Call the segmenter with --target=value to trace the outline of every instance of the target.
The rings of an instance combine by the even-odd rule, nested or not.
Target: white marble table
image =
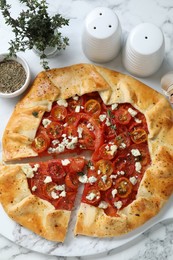
[[[166,49],[165,58],[162,66],[159,71],[150,77],[140,80],[161,92],[160,83],[161,77],[167,72],[173,69],[173,0],[109,0],[105,1],[101,0],[97,0],[93,1],[89,0],[68,0],[64,1],[58,0],[49,0],[49,8],[52,13],[58,12],[70,19],[70,25],[62,31],[70,38],[70,45],[66,51],[50,60],[50,64],[51,68],[56,67],[60,67],[78,63],[86,62],[91,63],[84,55],[81,46],[81,37],[85,16],[94,8],[100,6],[105,6],[110,8],[115,11],[119,18],[122,28],[125,40],[129,32],[133,27],[142,22],[152,22],[161,28],[165,36]],[[69,259],[108,259],[131,260],[158,260],[173,259],[173,221],[170,220],[159,223],[132,241],[122,246],[107,252],[95,256],[75,257]],[[31,249],[24,248],[10,241],[0,234],[0,259],[5,260],[11,259],[20,260],[26,259],[41,260],[48,259],[52,260],[57,259],[68,259],[63,257],[47,255],[43,255],[37,252],[32,251],[32,247],[26,246]],[[0,52],[7,52],[8,42],[12,35],[9,28],[5,25],[2,17],[0,14]],[[30,66],[33,79],[36,74],[42,70],[39,64],[39,59],[31,50],[21,54],[28,62]],[[112,61],[103,65],[112,69],[127,73],[123,67],[121,61],[121,52],[118,57]],[[10,115],[11,110],[18,99],[13,100],[0,100],[0,108],[1,112],[4,105],[8,107],[6,113],[9,115],[4,114],[2,119],[7,120]],[[20,5],[17,0],[9,0],[8,2],[15,6],[14,11],[14,15],[19,9]],[[0,143],[0,151],[1,149],[1,141]]]

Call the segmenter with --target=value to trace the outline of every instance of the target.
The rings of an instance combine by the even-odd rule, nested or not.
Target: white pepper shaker
[[[122,32],[119,20],[116,14],[110,9],[106,7],[97,7],[88,14],[85,20],[83,33],[82,36],[82,45],[84,53],[87,57],[89,59],[95,62],[101,62],[99,63],[107,62],[115,58],[118,54],[121,48],[122,40]]]
[[[128,37],[125,45],[123,49],[122,61],[125,68],[131,73],[137,76],[142,77],[146,77],[151,75],[155,73],[160,67],[162,63],[164,58],[165,46],[164,36],[161,30],[156,25],[149,23],[141,23],[132,29]]]
[[[161,87],[164,93],[169,99],[169,100],[173,105],[173,71],[171,71],[167,73],[161,78]]]

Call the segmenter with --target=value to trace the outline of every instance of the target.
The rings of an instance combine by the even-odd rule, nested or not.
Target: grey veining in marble
[[[160,70],[151,77],[141,80],[157,90],[161,92],[160,85],[160,78],[167,72],[173,69],[173,0],[82,0],[68,0],[64,1],[60,0],[48,0],[50,12],[54,13],[58,12],[70,19],[70,27],[61,30],[70,38],[70,45],[64,53],[50,60],[51,67],[60,67],[82,62],[90,62],[85,56],[82,50],[81,43],[81,35],[83,27],[83,23],[86,16],[93,8],[100,6],[105,6],[111,8],[118,16],[122,27],[124,42],[128,34],[133,27],[142,22],[150,22],[155,24],[161,28],[165,37],[166,52],[164,62]],[[93,259],[144,260],[173,260],[173,222],[169,220],[160,223],[125,245],[119,247],[94,256],[76,257],[69,258],[73,260],[82,259]],[[0,260],[7,260],[11,259],[20,260],[26,259],[41,260],[58,260],[67,259],[67,257],[51,256],[50,254],[56,253],[57,245],[53,248],[51,243],[47,242],[48,249],[47,252],[50,255],[45,255],[32,251],[35,245],[44,250],[44,243],[30,232],[23,229],[16,224],[11,235],[15,239],[16,243],[11,242],[6,238],[0,235]],[[0,46],[0,51],[3,52],[7,51],[8,42],[12,35],[8,27],[5,24],[0,14],[0,35],[1,39]],[[29,63],[33,77],[42,69],[39,64],[39,58],[34,55],[32,51],[28,51],[22,55]],[[6,100],[0,100],[0,117],[5,125],[7,122],[15,103],[18,99],[9,102],[6,111],[7,117],[3,116],[2,109],[6,104]],[[116,59],[103,65],[109,68],[126,72],[121,63],[121,53]],[[25,236],[29,236],[29,246],[30,250],[18,245],[24,243]],[[15,6],[16,10],[22,5],[16,0],[9,0],[7,1]],[[0,126],[1,134],[3,130]],[[1,150],[1,140],[0,142],[0,152]],[[25,246],[28,247],[27,243]]]

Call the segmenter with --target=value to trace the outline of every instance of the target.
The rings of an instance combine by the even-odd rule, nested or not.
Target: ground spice
[[[19,62],[12,60],[2,60],[4,61],[0,62],[0,92],[5,93],[12,93],[21,88],[21,86],[25,83],[26,77],[26,73],[23,67]]]

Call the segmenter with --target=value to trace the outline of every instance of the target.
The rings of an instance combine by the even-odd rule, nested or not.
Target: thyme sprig
[[[44,69],[49,69],[47,58],[45,51],[46,47],[56,47],[58,50],[65,49],[68,44],[69,46],[69,40],[67,37],[63,37],[61,32],[57,30],[65,25],[69,25],[69,19],[64,19],[60,14],[56,14],[53,16],[48,15],[48,5],[45,0],[18,0],[22,3],[26,5],[27,10],[22,10],[17,18],[15,20],[11,15],[11,5],[7,4],[7,0],[0,0],[0,7],[3,16],[7,25],[11,26],[13,32],[15,36],[14,40],[10,40],[9,45],[9,56],[15,56],[18,51],[22,51],[23,52],[34,47],[40,52],[40,60]]]

